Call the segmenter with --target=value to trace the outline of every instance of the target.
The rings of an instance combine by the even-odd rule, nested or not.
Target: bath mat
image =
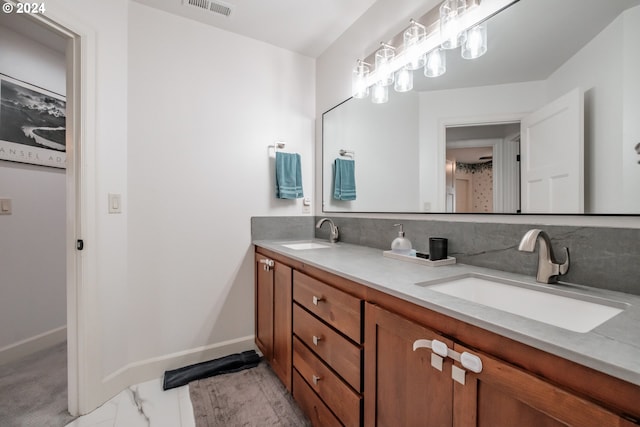
[[[311,426],[310,422],[302,412],[286,389],[273,372],[266,362],[261,361],[257,367],[230,374],[226,374],[199,380],[189,383],[189,390],[194,412],[196,427],[215,427],[219,426],[232,427],[256,427],[260,426],[297,427]]]

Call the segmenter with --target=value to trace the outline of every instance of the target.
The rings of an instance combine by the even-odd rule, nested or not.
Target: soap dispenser
[[[397,237],[392,241],[391,248],[392,252],[405,255],[410,255],[412,251],[412,244],[410,240],[404,237],[405,235],[403,228],[403,224],[394,224],[394,227],[400,226],[400,230]]]

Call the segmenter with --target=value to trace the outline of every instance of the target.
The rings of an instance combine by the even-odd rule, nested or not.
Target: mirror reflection
[[[373,104],[370,98],[350,99],[323,114],[323,210],[327,212],[406,212],[559,213],[640,214],[640,166],[636,147],[640,140],[640,48],[640,0],[521,0],[487,21],[488,51],[484,56],[471,60],[462,59],[459,50],[446,51],[447,72],[438,78],[427,78],[419,71],[414,71],[414,90],[406,93],[389,92],[389,101],[383,104]],[[352,162],[356,196],[344,201],[335,197],[336,184],[335,171],[340,159]],[[340,150],[351,152],[341,156]]]

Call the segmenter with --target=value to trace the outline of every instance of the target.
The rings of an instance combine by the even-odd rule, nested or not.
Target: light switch
[[[0,215],[11,215],[12,213],[12,203],[11,199],[0,199]]]
[[[120,194],[109,193],[108,196],[108,206],[109,204],[108,212],[111,214],[122,213],[121,196]]]
[[[303,200],[302,209],[302,213],[310,213],[311,211],[311,198],[309,197],[305,197]]]

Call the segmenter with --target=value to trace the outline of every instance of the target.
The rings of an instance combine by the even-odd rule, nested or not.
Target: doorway
[[[86,365],[90,358],[86,357],[85,342],[84,338],[90,329],[91,325],[79,327],[78,318],[83,318],[86,324],[88,317],[82,315],[87,308],[83,303],[87,297],[78,291],[81,285],[83,260],[76,248],[76,240],[82,237],[81,206],[81,156],[83,144],[83,134],[90,125],[85,120],[93,118],[80,110],[88,111],[82,101],[86,94],[81,94],[80,87],[89,88],[88,92],[93,93],[94,82],[81,74],[81,70],[86,70],[86,65],[92,63],[93,57],[88,58],[82,48],[81,41],[86,41],[85,34],[93,37],[91,32],[74,32],[68,28],[76,26],[59,22],[50,17],[56,15],[57,5],[47,5],[47,14],[3,14],[3,21],[10,19],[14,24],[2,26],[9,28],[14,27],[13,31],[37,42],[49,47],[58,40],[62,45],[59,51],[62,56],[61,65],[66,78],[66,165],[66,169],[62,169],[65,200],[62,205],[64,220],[61,226],[67,230],[63,232],[65,261],[63,268],[66,272],[65,285],[66,315],[68,409],[72,415],[78,415],[84,408],[91,409],[91,399],[95,400],[95,386],[91,387],[85,373],[91,371]],[[46,210],[40,213],[41,220],[46,218]],[[80,121],[81,112],[85,122]],[[62,12],[56,16],[64,16]]]
[[[520,121],[497,123],[452,124],[445,127],[446,167],[446,202],[447,212],[458,213],[518,213],[520,208],[520,171],[519,167],[520,133]]]

